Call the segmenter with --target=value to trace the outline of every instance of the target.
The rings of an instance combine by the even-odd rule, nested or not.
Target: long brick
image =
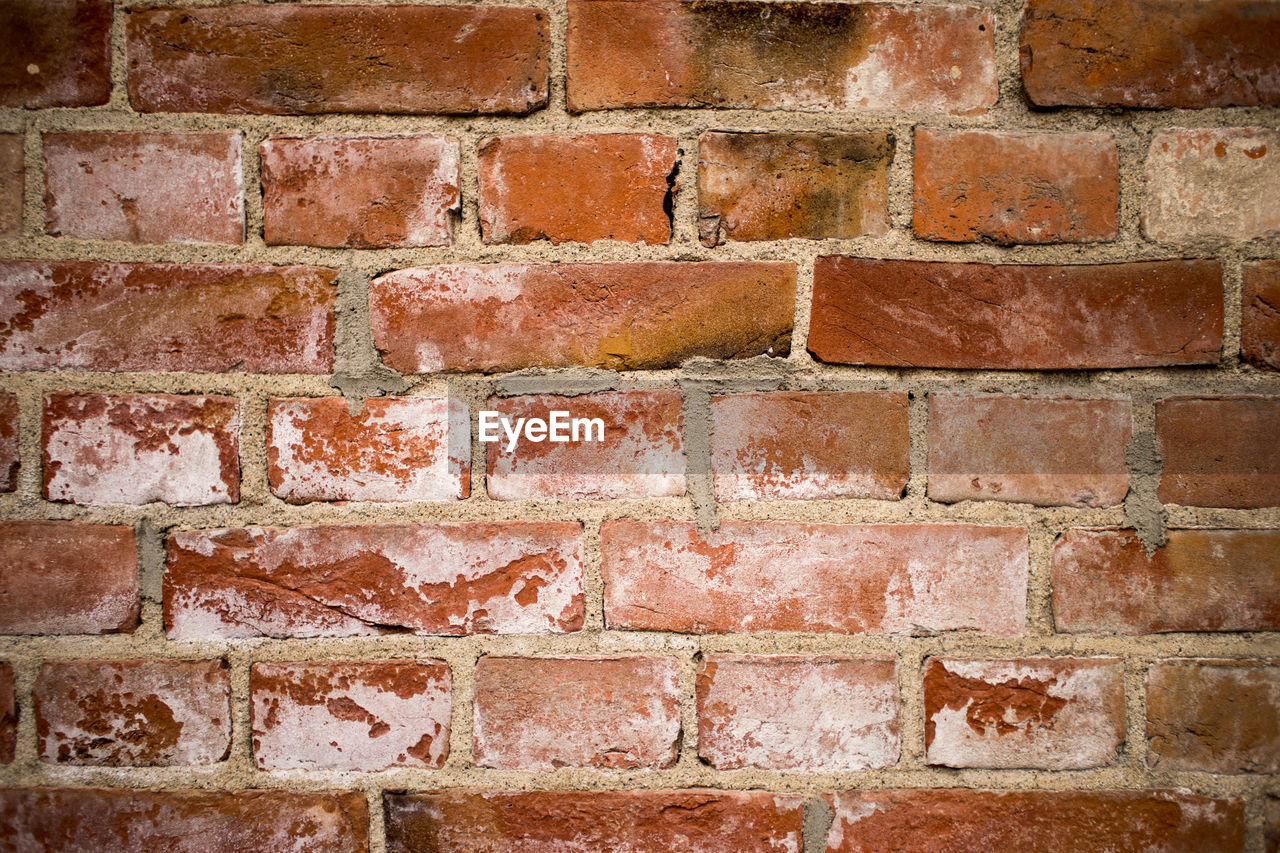
[[[584,621],[582,528],[577,524],[554,522],[507,522],[406,525],[302,527],[286,529],[257,528],[177,532],[166,539],[167,557],[163,591],[164,621],[170,639],[271,637],[372,636],[395,632],[452,636],[476,633],[555,633],[579,630]]]
[[[11,663],[0,661],[0,764],[10,764],[15,760],[18,721],[15,694],[14,671]]]
[[[1280,772],[1280,666],[1263,664],[1255,661],[1170,660],[1153,663],[1146,676],[1147,765],[1158,770],[1188,770],[1227,774]]]
[[[1243,289],[1241,354],[1243,359],[1259,367],[1280,370],[1280,261],[1258,261],[1244,264]]]
[[[133,107],[140,112],[192,112],[284,114],[353,113],[524,114],[546,105],[548,94],[549,23],[547,13],[536,8],[465,6],[308,6],[272,4],[223,7],[134,9],[127,20],[128,90]]]
[[[678,756],[680,733],[679,662],[672,658],[646,657],[593,658],[525,658],[486,656],[478,661],[475,676],[474,756],[477,766],[511,770],[551,770],[569,765],[621,769],[672,767]]]
[[[23,226],[24,188],[25,176],[24,153],[24,138],[22,134],[9,133],[0,135],[0,240],[18,239],[21,235]]]
[[[1164,261],[1062,266],[870,260],[825,255],[816,260],[809,349],[819,360],[836,363],[951,368],[1021,369],[1089,369],[1218,363],[1222,344],[1223,318],[1222,270],[1216,261]]]
[[[731,633],[765,631],[900,634],[968,629],[1008,636],[1019,634],[1024,626],[1028,563],[1027,532],[1022,528],[940,524],[850,525],[785,522],[723,522],[717,531],[703,534],[690,522],[607,520],[600,531],[605,620],[610,628],[705,633]]]
[[[696,263],[514,264],[441,266],[402,270],[374,279],[371,286],[373,338],[387,365],[402,372],[461,371],[505,372],[531,367],[588,366],[616,370],[669,368],[695,356],[724,359],[761,355],[786,356],[790,351],[796,280],[795,266],[781,263]]]
[[[1156,403],[1156,438],[1164,464],[1158,494],[1161,501],[1187,505],[1248,508],[1280,505],[1280,442],[1275,441],[1280,432],[1280,396],[1272,397],[1167,398]]]
[[[128,264],[72,261],[0,261],[0,370],[192,371],[199,372],[326,373],[332,371],[337,271],[315,267],[276,267],[261,265],[223,265]]]
[[[16,396],[6,392],[0,392],[0,492],[12,492],[17,488],[18,476],[21,467],[19,435],[20,427],[20,414]]]
[[[0,7],[0,32],[7,34],[0,44],[0,106],[35,108],[93,106],[107,103],[110,95],[112,0],[10,0]]]
[[[844,110],[979,114],[996,103],[997,85],[994,46],[995,16],[990,10],[960,5],[913,7],[870,3],[769,5],[757,2],[693,2],[689,0],[570,0],[567,39],[567,89],[569,110],[579,111],[620,107],[730,107],[821,111]]]

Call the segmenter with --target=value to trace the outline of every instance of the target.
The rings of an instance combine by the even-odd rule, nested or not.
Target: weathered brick
[[[545,239],[554,244],[570,241],[589,243],[604,240],[654,244],[668,244],[671,234],[670,206],[678,167],[676,138],[669,136],[617,133],[613,134],[535,135],[488,138],[481,143],[478,157],[479,215],[484,243],[524,243]]]
[[[825,255],[816,260],[809,349],[819,360],[836,363],[975,369],[1087,369],[1218,363],[1222,344],[1223,316],[1222,274],[1219,262],[1182,260],[1070,266],[961,263],[863,259]]]
[[[1280,75],[1276,75],[1275,45],[1280,38],[1280,8],[1265,0],[1030,0],[1024,11],[1021,32],[1022,80],[1029,98],[1038,106],[1111,106],[1152,108],[1238,106],[1280,106]]]
[[[967,396],[934,393],[930,395],[928,497],[936,501],[990,500],[1084,507],[1113,506],[1123,501],[1129,489],[1124,451],[1132,433],[1131,405],[1127,400],[1046,398],[1015,396]]]
[[[1243,853],[1245,840],[1244,801],[1237,798],[1216,799],[1178,791],[1145,790],[1055,791],[991,791],[956,789],[902,790],[846,792],[827,797],[836,812],[827,847],[828,853],[949,853],[961,850],[1017,850],[1071,853],[1101,853],[1168,850],[1183,853]]]
[[[584,621],[582,528],[574,522],[504,522],[415,525],[341,526],[185,531],[168,536],[163,598],[165,625],[170,639],[271,637],[366,636],[407,631],[423,635],[462,635],[474,633],[555,633],[579,630]]]
[[[959,5],[916,7],[866,3],[798,3],[772,6],[756,2],[692,2],[688,0],[570,0],[567,39],[567,91],[570,111],[626,107],[730,107],[821,111],[843,110],[939,112],[970,115],[982,113],[997,102],[997,83],[994,50],[995,15],[989,10]]]
[[[454,220],[460,211],[458,140],[434,135],[397,137],[272,137],[261,144],[264,238],[267,243],[346,248],[368,248],[446,246],[452,242]]]
[[[910,476],[907,394],[897,392],[761,392],[711,398],[712,418],[711,454],[716,496],[721,500],[856,498],[900,499]]]
[[[928,240],[963,242],[989,240],[1002,244],[1106,241],[1118,235],[1119,188],[1118,151],[1109,133],[1058,133],[974,131],[917,128],[914,137],[914,232]]]
[[[1024,626],[1028,563],[1027,531],[1023,528],[936,524],[850,525],[785,522],[723,522],[717,531],[701,535],[691,522],[612,520],[601,525],[601,560],[606,624],[611,628],[706,633],[770,631],[899,634],[969,629],[1007,636],[1019,634]]]
[[[462,789],[412,794],[390,794],[386,796],[388,850],[392,853],[472,853],[479,850],[517,850],[521,853],[557,853],[567,850],[610,850],[619,853],[778,853],[798,853],[802,848],[803,796],[759,791],[677,790],[500,792]]]
[[[460,265],[407,269],[374,279],[370,290],[374,341],[389,366],[402,372],[463,371],[504,372],[531,367],[563,367],[579,365],[616,370],[670,368],[695,355],[718,359],[789,355],[797,272],[792,264],[743,262],[703,263],[597,263]]]
[[[11,764],[15,758],[18,720],[15,698],[14,672],[11,664],[7,662],[0,662],[0,764]]]
[[[133,108],[142,112],[192,112],[284,114],[353,113],[524,114],[546,105],[548,96],[549,21],[546,12],[536,8],[414,5],[401,6],[271,5],[191,8],[133,9],[128,19],[129,95]]]
[[[0,523],[0,601],[0,634],[92,634],[133,631],[139,616],[137,556],[133,529],[122,526],[87,524],[69,521],[9,521]]]
[[[254,663],[250,674],[253,750],[256,765],[263,770],[309,769],[378,771],[394,767],[440,768],[449,752],[451,681],[448,664],[438,660]]]
[[[674,390],[620,391],[573,397],[535,395],[507,398],[489,398],[487,410],[498,412],[514,429],[520,418],[535,418],[550,422],[552,411],[569,412],[568,418],[598,419],[603,425],[603,441],[589,440],[599,436],[598,428],[584,427],[580,441],[534,443],[523,437],[513,451],[509,449],[509,439],[501,423],[496,429],[498,441],[487,444],[487,482],[490,497],[500,500],[547,498],[571,500],[680,496],[686,492],[686,460],[682,437],[682,393]]]
[[[159,766],[207,764],[224,760],[229,753],[231,733],[230,676],[226,663],[219,660],[181,661],[160,660],[64,661],[43,663],[33,693],[39,756],[43,761],[78,765]]]
[[[314,267],[276,267],[261,265],[225,265],[128,264],[70,261],[0,261],[0,370],[194,371],[198,372],[329,373],[333,368],[334,315],[336,270]]]
[[[0,106],[35,108],[93,106],[107,103],[110,95],[112,1],[108,0],[10,0],[0,6],[0,32],[7,34],[0,42]]]
[[[1170,530],[1167,543],[1149,554],[1132,530],[1066,530],[1054,547],[1052,562],[1053,611],[1058,632],[1135,634],[1180,631],[1280,631],[1280,530]]]
[[[895,143],[888,133],[774,132],[707,132],[699,138],[698,189],[699,229],[703,245],[714,246],[727,240],[752,241],[800,238],[849,238],[886,233],[889,229],[887,175]]]
[[[1147,765],[1160,770],[1187,770],[1220,773],[1280,773],[1280,667],[1252,661],[1169,660],[1153,663],[1146,677],[1147,745]]]
[[[23,227],[24,185],[25,177],[24,152],[24,137],[20,134],[0,134],[0,241],[21,238]]]
[[[673,658],[639,657],[605,658],[525,658],[485,656],[478,661],[475,676],[474,755],[477,766],[513,770],[551,770],[569,765],[623,769],[672,767],[678,756],[680,733],[679,663]]]
[[[928,659],[923,677],[926,756],[928,764],[962,768],[1033,768],[1049,770],[1081,769],[1109,765],[1115,760],[1125,737],[1124,664],[1116,658],[1037,658],[1008,660]]]
[[[239,502],[239,403],[232,397],[82,393],[54,393],[45,396],[43,416],[43,455],[44,495],[49,500],[94,505],[119,504],[145,504],[156,500],[180,507]]]
[[[219,791],[163,791],[132,789],[59,788],[17,789],[0,790],[0,834],[17,850],[56,850],[62,853],[98,853],[106,847],[119,850],[163,850],[167,853],[300,853],[321,849],[329,853],[364,853],[368,845],[368,802],[363,792]]]
[[[715,655],[705,658],[696,681],[699,757],[720,771],[747,767],[815,773],[826,773],[892,766],[897,762],[899,751],[899,695],[896,660],[830,657]]]
[[[357,416],[351,416],[345,399],[338,396],[321,398],[273,398],[268,401],[267,460],[271,492],[292,504],[319,500],[412,501],[458,500],[469,494],[470,462],[470,426],[467,405],[451,397],[368,398]]]
[[[1243,289],[1241,354],[1243,359],[1259,367],[1280,370],[1280,261],[1258,261],[1244,264]]]
[[[1280,796],[1269,796],[1265,801],[1263,807],[1263,828],[1265,853],[1280,853]]]
[[[12,492],[17,488],[18,476],[21,467],[19,438],[20,414],[16,396],[6,392],[0,392],[0,492]]]
[[[1145,199],[1142,219],[1143,231],[1151,240],[1172,241],[1211,238],[1245,240],[1280,236],[1280,207],[1274,203],[1280,191],[1280,131],[1258,128],[1212,128],[1160,130],[1152,138],[1147,158]],[[1278,10],[1276,36],[1280,38],[1280,14]]]
[[[1204,398],[1175,397],[1159,401],[1155,406],[1157,443],[1163,460],[1163,470],[1158,494],[1160,501],[1186,505],[1233,507],[1247,508],[1280,505],[1280,429],[1280,397],[1238,397]]]
[[[46,230],[49,234],[80,238],[127,241],[137,243],[199,242],[243,244],[245,220],[240,134],[232,132],[148,133],[69,132],[44,135]]]

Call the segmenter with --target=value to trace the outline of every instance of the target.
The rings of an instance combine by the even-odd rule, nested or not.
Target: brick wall
[[[2,0],[0,26],[0,849],[850,853],[870,850],[1275,851],[1280,843],[1280,45],[1280,4],[1272,0],[988,0],[891,5],[673,0],[511,0],[511,4],[290,3]],[[606,424],[605,443],[481,444],[480,411],[527,417],[564,409]]]

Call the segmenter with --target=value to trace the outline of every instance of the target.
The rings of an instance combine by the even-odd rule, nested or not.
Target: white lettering
[[[526,418],[518,418],[513,430],[508,419],[502,417],[502,423],[504,431],[509,439],[509,443],[506,449],[508,453],[513,451],[518,443],[521,428]]]
[[[557,443],[578,442],[603,442],[606,430],[604,421],[600,418],[571,417],[571,413],[563,410],[551,410],[548,419],[517,417],[514,421],[494,410],[480,410],[478,422],[480,441],[484,443],[501,443],[505,434],[505,452],[514,452],[522,437],[533,443],[548,441]]]

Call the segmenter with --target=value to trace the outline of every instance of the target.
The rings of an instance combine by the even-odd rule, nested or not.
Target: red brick
[[[713,425],[711,449],[716,497],[723,501],[742,500],[848,498],[900,499],[910,476],[907,394],[894,392],[769,392],[738,394],[711,398]]]
[[[1241,346],[1243,359],[1259,367],[1280,370],[1280,261],[1258,261],[1244,264],[1242,313],[1243,323]]]
[[[134,660],[130,661],[63,661],[43,663],[35,686],[34,701],[38,749],[42,761],[79,765],[152,766],[208,764],[224,760],[229,753],[231,736],[230,675],[226,663],[219,660],[186,661]]]
[[[524,853],[560,853],[567,850],[609,850],[618,853],[774,853],[798,853],[802,848],[803,796],[758,791],[666,790],[500,792],[462,789],[412,794],[390,794],[386,796],[388,850],[392,853],[474,853],[481,850],[509,850]]]
[[[17,734],[18,714],[15,699],[14,671],[10,663],[0,661],[0,764],[11,764],[15,758]]]
[[[478,661],[475,678],[474,755],[477,766],[513,770],[552,770],[565,766],[622,769],[672,767],[678,756],[681,731],[679,713],[679,662],[670,658],[638,657],[612,658],[522,658],[485,656]]]
[[[49,500],[92,505],[166,503],[180,507],[239,502],[239,404],[234,397],[124,394],[58,393],[45,396],[43,419],[44,496]]]
[[[244,196],[240,134],[232,132],[170,133],[125,133],[77,132],[44,135],[46,230],[49,234],[80,238],[127,241],[136,243],[201,242],[238,244],[244,242]]]
[[[272,637],[371,636],[398,632],[455,636],[476,633],[556,633],[580,630],[584,620],[582,530],[578,524],[563,522],[504,522],[419,525],[342,526],[184,531],[166,539],[167,560],[164,584],[164,620],[170,639]]]
[[[1280,773],[1280,667],[1252,661],[1169,660],[1153,663],[1146,677],[1147,745],[1147,765],[1158,770],[1185,770],[1218,773]]]
[[[112,1],[108,0],[10,0],[0,7],[0,32],[7,34],[0,44],[0,106],[33,108],[92,106],[106,103],[110,95]]]
[[[929,764],[961,768],[1032,768],[1050,770],[1082,769],[1112,764],[1125,740],[1124,662],[1114,658],[1031,658],[1006,660],[930,659],[925,663],[924,686],[926,759]]]
[[[936,524],[848,525],[789,522],[723,522],[715,533],[700,534],[692,522],[611,520],[601,528],[601,566],[606,624],[611,628],[702,633],[728,633],[770,631],[893,634],[917,634],[966,629],[1008,636],[1020,634],[1024,626],[1028,567],[1027,532],[1023,528]]]
[[[131,10],[128,20],[129,101],[137,111],[292,114],[349,113],[468,114],[487,113],[524,114],[546,105],[548,96],[549,25],[546,12],[532,8],[468,6],[310,6],[272,5]]]
[[[302,850],[323,850],[327,853],[364,853],[368,844],[367,798],[363,792],[217,791],[170,791],[80,788],[0,789],[0,837],[7,838],[16,850],[57,850],[61,853],[97,853],[106,847],[118,850],[163,850],[169,853],[295,853]]]
[[[441,660],[307,663],[254,663],[250,677],[253,747],[256,765],[263,770],[305,769],[378,771],[393,767],[441,768],[449,750],[451,683],[449,666]]]
[[[893,156],[894,140],[888,133],[753,132],[707,132],[699,138],[698,188],[699,228],[703,245],[714,246],[727,240],[750,241],[801,238],[850,238],[866,235],[881,235],[889,231],[887,173]]]
[[[271,398],[268,403],[267,448],[268,474],[272,493],[293,504],[318,500],[409,501],[457,500],[469,494],[470,462],[470,425],[467,405],[450,397],[368,398],[359,414],[352,416],[345,398]]]
[[[634,243],[667,244],[673,227],[666,207],[672,203],[668,195],[674,192],[677,167],[676,139],[667,135],[604,134],[510,136],[483,140],[478,153],[479,213],[483,242],[524,244],[545,238],[554,244],[571,241],[587,243],[610,239]]]
[[[1057,631],[1073,633],[1116,633],[1125,635],[1179,631],[1280,631],[1280,530],[1170,530],[1167,544],[1149,554],[1132,530],[1066,530],[1054,547],[1052,562],[1053,607]]]
[[[21,238],[23,227],[24,185],[25,174],[24,155],[24,137],[20,134],[0,134],[0,241]]]
[[[1153,136],[1147,159],[1145,198],[1142,219],[1143,231],[1151,240],[1172,241],[1212,238],[1246,240],[1280,236],[1280,207],[1273,203],[1280,192],[1280,131],[1258,128],[1213,128],[1160,130]],[[1276,36],[1280,38],[1280,15],[1278,11]]]
[[[1119,180],[1117,149],[1110,133],[1055,133],[974,131],[916,128],[914,140],[914,231],[924,239],[955,242],[989,240],[1002,244],[1106,241],[1115,239],[1118,232]]]
[[[673,2],[669,0],[570,0],[567,40],[568,106],[573,111],[626,107],[732,107],[829,112],[835,110],[936,112],[971,115],[985,112],[997,99],[993,12],[968,5],[911,7],[872,3],[767,5],[755,2]]]
[[[1069,266],[961,263],[863,259],[825,255],[816,260],[809,349],[819,360],[836,363],[975,369],[1087,369],[1218,363],[1220,356],[1223,324],[1222,275],[1218,262],[1181,260]]]
[[[17,488],[18,476],[21,467],[19,438],[20,414],[16,396],[6,392],[0,392],[0,492],[12,492]]]
[[[127,264],[71,261],[0,261],[0,370],[192,371],[197,372],[326,373],[332,371],[337,271],[315,267],[274,267],[262,265],[224,265]]]
[[[268,243],[350,248],[446,246],[452,242],[454,220],[460,212],[458,140],[434,135],[397,137],[352,137],[270,138],[261,144],[264,240]]]
[[[1031,0],[1025,8],[1021,33],[1022,80],[1029,98],[1038,106],[1116,106],[1149,108],[1239,106],[1280,106],[1280,77],[1276,73],[1275,45],[1280,36],[1280,10],[1269,0]]]
[[[694,356],[722,359],[789,355],[797,274],[792,264],[743,262],[510,264],[442,266],[402,270],[373,280],[370,290],[374,341],[389,366],[403,372],[463,371],[504,372],[531,367],[563,367],[579,365],[616,370],[671,368]]]
[[[598,419],[603,425],[603,441],[585,440],[585,436],[598,437],[599,432],[585,427],[580,441],[535,443],[522,436],[513,451],[502,423],[495,428],[499,441],[487,443],[487,483],[490,497],[500,500],[547,498],[571,500],[680,496],[686,492],[686,460],[682,437],[682,394],[675,390],[607,392],[575,397],[540,395],[489,399],[486,408],[499,413],[514,430],[520,418],[550,420],[552,411],[568,412],[567,418]],[[483,423],[479,426],[481,439],[485,438]]]
[[[759,656],[714,654],[704,660],[697,677],[698,750],[701,759],[720,771],[747,767],[814,773],[827,773],[892,766],[899,757],[899,695],[896,661],[840,657]]]
[[[87,524],[68,521],[0,521],[0,563],[5,569],[0,575],[0,634],[94,634],[132,631],[138,623],[139,614],[137,557],[133,529],[122,526]]]
[[[1129,482],[1124,453],[1132,431],[1131,406],[1127,400],[1087,400],[1009,396],[965,396],[935,393],[930,395],[928,498],[946,503],[967,500],[995,500],[1053,506],[1097,507],[1118,505],[1125,499]]]
[[[842,792],[828,798],[836,811],[827,853],[887,853],[908,850],[918,853],[951,853],[955,851],[1019,850],[1052,853],[1112,853],[1116,851],[1177,851],[1181,853],[1243,853],[1245,837],[1244,802],[1240,798],[1215,799],[1179,791],[990,791],[953,789]]]
[[[1163,399],[1156,404],[1156,435],[1163,462],[1163,470],[1158,495],[1162,502],[1187,505],[1249,508],[1280,505],[1280,424],[1280,397],[1183,398]]]

